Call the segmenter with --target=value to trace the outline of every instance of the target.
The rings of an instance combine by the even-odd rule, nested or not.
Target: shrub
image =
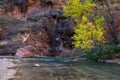
[[[101,55],[101,51],[100,48],[94,48],[89,51],[87,51],[85,56],[87,60],[96,61],[97,61],[100,55]]]
[[[120,44],[116,45],[106,45],[102,46],[101,55],[100,54],[99,58],[107,59],[111,59],[117,57],[116,54],[118,54],[120,51]]]
[[[120,53],[119,55],[120,49],[120,44],[116,45],[104,45],[100,47],[94,48],[86,52],[85,56],[87,60],[93,60],[91,61],[96,60],[97,61],[99,59],[111,59],[115,58],[120,57]]]

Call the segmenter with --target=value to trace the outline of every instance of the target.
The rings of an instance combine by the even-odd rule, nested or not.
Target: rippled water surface
[[[25,58],[23,59],[19,61],[20,60],[13,61],[15,65],[18,65],[14,67],[11,69],[15,69],[17,71],[15,75],[13,76],[15,77],[8,80],[120,80],[120,65],[116,64],[99,63],[91,62],[82,61],[76,62],[72,62],[68,60],[59,59],[55,58]],[[37,63],[37,67],[36,65]]]

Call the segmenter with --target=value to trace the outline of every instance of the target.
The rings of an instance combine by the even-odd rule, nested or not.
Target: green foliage
[[[120,44],[116,45],[104,45],[100,47],[94,48],[88,51],[87,50],[87,54],[85,56],[87,60],[96,60],[100,58],[103,59],[111,59],[120,57],[120,52],[119,54],[120,50]]]
[[[103,25],[104,18],[102,17],[97,16],[95,17],[91,20],[90,21],[89,16],[93,13],[94,9],[94,7],[97,5],[91,2],[93,1],[89,0],[82,1],[78,0],[69,0],[69,4],[67,6],[63,6],[64,14],[65,16],[73,18],[76,24],[75,31],[75,33],[73,37],[72,37],[74,41],[73,44],[74,44],[76,48],[86,49],[90,49],[93,48],[97,45],[98,45],[103,42],[104,28],[101,27],[102,23]]]
[[[119,44],[117,45],[104,45],[102,48],[102,52],[101,50],[102,55],[100,57],[104,59],[106,59],[118,57],[118,55],[120,51],[120,45]]]
[[[89,51],[87,51],[87,54],[85,56],[87,60],[96,61],[97,61],[99,57],[101,54],[101,49],[99,48],[94,48]]]

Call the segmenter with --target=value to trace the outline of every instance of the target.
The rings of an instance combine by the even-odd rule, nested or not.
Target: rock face
[[[72,25],[71,27],[72,20],[67,18],[66,18],[62,15],[63,13],[62,11],[57,9],[58,10],[50,10],[52,11],[45,13],[43,16],[42,14],[29,17],[30,18],[26,19],[32,22],[36,22],[37,24],[34,25],[34,29],[31,30],[36,30],[35,31],[41,29],[39,30],[41,31],[38,31],[42,33],[38,33],[33,34],[34,36],[33,35],[34,39],[36,34],[37,35],[36,37],[37,42],[36,43],[33,39],[33,42],[30,43],[39,44],[37,43],[38,41],[41,46],[42,46],[46,47],[43,45],[47,43],[46,50],[52,55],[59,53],[61,53],[64,49],[65,47],[72,48],[72,41],[71,36],[73,35],[74,31]],[[41,42],[40,39],[43,34],[44,36],[44,37]],[[36,47],[40,46],[40,45],[37,45],[36,46]],[[45,37],[46,34],[46,39]],[[38,38],[39,35],[39,40]],[[46,51],[41,51],[44,52]],[[35,32],[33,31],[31,31],[33,32]],[[31,37],[30,39],[32,39]],[[44,50],[43,48],[42,50]]]
[[[20,47],[19,44],[20,46],[22,42],[20,41],[16,41],[6,40],[2,40],[4,41],[0,41],[0,54],[3,54],[4,52],[4,55],[7,55],[7,53],[13,54],[14,53],[16,52],[16,49]],[[10,52],[8,52],[8,51],[9,51]]]
[[[72,19],[64,17],[63,14],[62,7],[60,6],[67,4],[67,0],[1,0],[0,3],[0,27],[1,32],[0,36],[0,40],[7,40],[16,41],[20,40],[22,42],[21,45],[18,45],[20,49],[17,50],[17,53],[23,56],[24,55],[28,53],[29,55],[29,52],[23,47],[30,45],[34,47],[34,53],[40,55],[54,55],[58,55],[64,52],[65,50],[65,48],[70,49],[72,48],[72,41],[71,36],[73,35],[74,31],[72,25],[74,24]],[[30,35],[26,37],[26,34]],[[13,46],[10,47],[13,49]],[[24,52],[25,54],[21,54]],[[4,47],[3,49],[5,49]],[[21,48],[22,47],[24,48]]]
[[[2,13],[6,13],[10,16],[17,19],[25,20],[26,18],[27,17],[31,15],[38,14],[44,14],[44,13],[49,11],[52,10],[57,9],[55,8],[59,8],[62,6],[60,5],[67,4],[67,0],[62,1],[64,0],[2,0],[0,1],[1,5],[0,12]]]
[[[25,46],[24,48],[19,48],[16,53],[15,56],[18,57],[33,57],[34,56],[33,47],[29,46]]]

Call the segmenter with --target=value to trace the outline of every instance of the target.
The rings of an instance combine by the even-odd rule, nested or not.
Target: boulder
[[[17,57],[33,57],[34,56],[33,47],[31,46],[24,46],[26,47],[17,49],[17,51],[15,55]]]

